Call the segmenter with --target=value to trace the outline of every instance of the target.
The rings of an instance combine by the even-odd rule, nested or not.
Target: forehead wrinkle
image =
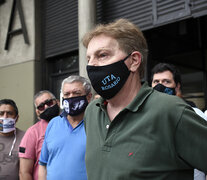
[[[98,54],[102,51],[108,51],[106,52],[113,51],[114,51],[114,48],[105,47],[101,47],[99,48],[92,53],[96,55]],[[88,53],[87,56],[87,58],[90,58],[90,53]]]
[[[74,82],[70,83],[65,83],[64,87],[63,88],[63,93],[72,92],[77,91],[75,92],[79,91],[82,92],[80,91],[84,90],[83,84],[80,82]],[[74,87],[71,88],[71,87],[74,83],[75,84]],[[78,86],[80,87],[77,87]]]
[[[44,94],[43,94],[40,96],[36,98],[35,102],[35,106],[38,106],[48,100],[52,99],[52,96],[50,94],[46,93]]]
[[[90,55],[91,54],[90,51],[88,51],[89,50],[91,50],[91,49],[95,51],[95,52],[100,49],[102,50],[105,49],[105,48],[114,50],[116,46],[118,50],[119,48],[120,50],[119,44],[117,40],[109,36],[101,34],[102,35],[100,35],[93,37],[89,43],[88,49],[87,47],[87,55]],[[96,47],[98,48],[94,50],[94,47]]]

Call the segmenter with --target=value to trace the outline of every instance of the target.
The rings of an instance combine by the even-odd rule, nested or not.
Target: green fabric
[[[193,179],[193,167],[207,172],[207,145],[206,141],[207,137],[207,123],[196,114],[190,106],[185,103],[180,98],[155,91],[145,83],[133,101],[115,117],[111,123],[108,117],[104,103],[102,98],[101,98],[90,103],[85,113],[85,125],[87,138],[86,155],[86,164],[88,180],[141,180],[145,179],[154,180],[189,180]],[[107,124],[110,127],[107,129]]]

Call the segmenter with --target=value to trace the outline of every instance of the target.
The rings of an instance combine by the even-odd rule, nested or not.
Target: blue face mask
[[[165,86],[161,84],[157,84],[154,88],[156,90],[160,92],[161,92],[171,95],[176,95],[175,90],[175,88],[170,88]]]
[[[93,87],[97,93],[101,96],[106,99],[110,99],[116,95],[121,89],[124,85],[129,76],[130,72],[128,69],[128,68],[124,62],[131,54],[130,54],[122,60],[119,61],[112,64],[107,65],[103,66],[87,66],[87,70],[88,76],[90,80]]]
[[[66,113],[67,114],[71,116],[75,116],[81,114],[86,108],[88,104],[88,102],[85,94],[84,96],[80,96],[68,98],[64,98],[63,100],[63,104],[64,110]]]

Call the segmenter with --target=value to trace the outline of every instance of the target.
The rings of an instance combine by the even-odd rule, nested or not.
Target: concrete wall
[[[16,127],[18,127],[25,130],[34,123],[34,108],[33,103],[34,77],[34,61],[28,61],[30,62],[26,62],[0,68],[0,99],[7,98],[13,99],[16,103],[18,107],[19,111],[19,115],[20,117]]]
[[[95,26],[96,20],[96,1],[94,0],[79,0],[78,3],[78,10],[79,32],[79,73],[80,75],[85,77],[88,78],[88,76],[86,70],[87,63],[86,56],[86,48],[83,46],[82,41],[83,36]]]
[[[15,64],[24,62],[34,60],[34,35],[35,31],[34,22],[34,4],[33,0],[27,1],[29,0],[21,0],[24,16],[26,27],[28,33],[29,41],[30,44],[25,44],[23,34],[16,35],[10,39],[10,45],[8,50],[4,50],[4,46],[5,44],[9,21],[13,0],[8,0],[4,2],[6,3],[1,4],[0,9],[0,67]],[[14,25],[13,29],[17,29],[21,27],[18,11],[16,11],[14,20]]]
[[[17,104],[20,112],[20,117],[17,126],[21,129],[25,130],[35,122],[34,113],[33,98],[36,84],[35,74],[36,70],[35,49],[35,38],[34,5],[34,0],[21,0],[24,17],[25,22],[29,40],[29,45],[24,42],[23,34],[16,35],[11,38],[8,51],[4,49],[6,38],[13,0],[7,0],[2,4],[0,6],[0,99],[5,98],[10,98],[14,100]],[[15,14],[15,19],[13,29],[21,28],[19,14],[17,10]]]

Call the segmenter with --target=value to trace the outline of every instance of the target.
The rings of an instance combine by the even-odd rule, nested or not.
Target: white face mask
[[[15,119],[11,118],[0,118],[0,132],[3,133],[7,133],[11,132],[15,130],[15,126],[16,118]]]

